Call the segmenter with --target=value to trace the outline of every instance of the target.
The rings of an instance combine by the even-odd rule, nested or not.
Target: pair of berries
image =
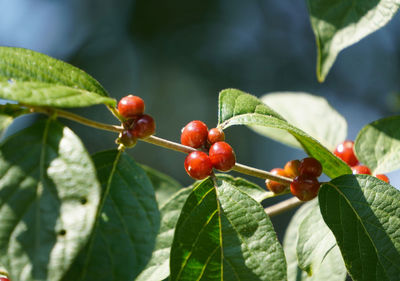
[[[335,155],[341,159],[351,167],[353,174],[366,174],[371,175],[371,171],[368,167],[364,165],[360,165],[358,160],[354,152],[354,142],[352,141],[346,140],[337,146],[334,152]],[[388,183],[389,183],[389,179],[386,175],[382,174],[378,174],[374,176]]]
[[[124,130],[120,134],[117,142],[129,148],[135,146],[137,139],[143,139],[148,137],[155,133],[155,121],[150,115],[144,114],[145,106],[143,99],[137,96],[129,95],[124,97],[119,101],[118,105],[118,109],[119,113],[122,117],[126,119],[123,123]]]
[[[320,184],[317,178],[322,174],[322,166],[319,161],[314,158],[305,158],[302,160],[292,160],[286,163],[284,169],[278,168],[272,169],[271,172],[276,175],[293,178],[290,188],[291,193],[302,201],[308,201],[316,197],[320,188]],[[281,193],[287,189],[287,185],[279,182],[267,179],[266,182],[266,187],[273,192],[277,194]]]
[[[181,144],[198,149],[208,149],[208,154],[202,151],[196,151],[189,153],[184,162],[185,169],[189,176],[198,180],[203,179],[211,175],[213,167],[214,168],[220,171],[228,171],[232,169],[236,161],[235,153],[230,145],[224,141],[225,137],[224,132],[218,128],[214,128],[208,131],[206,124],[201,121],[196,120],[190,122],[182,129],[181,138]]]

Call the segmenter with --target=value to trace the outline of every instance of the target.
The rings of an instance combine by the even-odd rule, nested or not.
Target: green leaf
[[[216,174],[217,178],[221,180],[223,180],[229,183],[235,188],[246,194],[252,198],[256,201],[260,203],[264,200],[271,197],[273,197],[276,195],[274,193],[262,188],[256,184],[239,177],[233,177],[228,174]]]
[[[161,223],[160,230],[157,236],[156,243],[151,259],[144,270],[135,281],[161,281],[168,277],[170,273],[169,267],[170,259],[170,250],[173,242],[174,232],[179,216],[187,198],[191,192],[193,188],[186,188],[179,191],[162,206],[160,210],[161,214]]]
[[[94,225],[95,217],[99,202],[101,189],[96,177],[95,169],[90,158],[78,137],[69,129],[50,119],[35,124],[6,139],[0,146],[0,262],[9,272],[12,280],[24,281],[29,280],[60,280],[75,258],[79,251],[86,243]]]
[[[182,189],[182,185],[174,179],[159,171],[148,166],[140,164],[141,166],[146,173],[153,185],[155,192],[156,199],[159,206],[161,206],[167,201],[177,192]]]
[[[91,92],[77,88],[73,88],[55,84],[36,82],[25,82],[11,81],[9,82],[0,82],[0,98],[17,101],[25,105],[42,106],[67,107],[82,107],[100,104],[104,104],[112,106],[116,106],[116,100]]]
[[[264,103],[278,112],[291,124],[295,126],[314,138],[331,151],[335,149],[338,144],[345,140],[347,133],[347,124],[345,119],[334,109],[330,105],[324,98],[305,93],[297,92],[278,92],[264,95],[261,99]],[[261,127],[251,127],[259,133],[266,136],[291,146],[301,148],[300,143],[288,132],[273,128]]]
[[[0,136],[1,136],[5,129],[11,124],[14,119],[15,118],[21,115],[29,113],[29,110],[25,108],[22,108],[18,105],[14,104],[10,104],[6,103],[8,104],[0,104]]]
[[[357,42],[387,24],[392,18],[399,8],[399,1],[395,0],[352,1],[311,0],[307,0],[311,23],[316,39],[318,56],[317,61],[317,77],[320,82],[324,81],[338,54],[345,48]]]
[[[106,90],[92,77],[83,71],[69,64],[40,53],[25,49],[9,47],[0,47],[0,81],[4,82],[8,81],[13,82],[37,82],[45,84],[49,84],[63,86],[75,89],[83,90],[86,92],[90,92],[95,93],[101,96],[108,96]]]
[[[364,127],[359,133],[356,139],[354,148],[357,156],[360,161],[361,162],[369,167],[374,174],[386,173],[400,168],[400,115],[382,119],[373,122]]]
[[[90,241],[63,280],[82,280],[87,281],[116,280],[133,280],[144,268],[151,257],[159,227],[159,213],[153,188],[144,170],[135,163],[131,157],[116,150],[111,150],[98,153],[93,156],[97,171],[103,190],[103,196],[101,210],[98,215],[95,228]]]
[[[309,213],[312,209],[314,205],[313,202],[308,202],[299,208],[291,219],[284,236],[283,243],[284,252],[286,257],[287,265],[287,271],[288,281],[294,281],[307,280],[308,276],[307,276],[306,272],[302,271],[298,265],[296,246],[297,247],[298,232],[300,224]]]
[[[325,174],[332,178],[334,178],[344,174],[350,174],[351,170],[348,165],[338,158],[320,143],[316,140],[301,130],[282,119],[266,114],[261,114],[253,110],[246,111],[242,110],[237,113],[233,110],[230,110],[233,114],[225,114],[220,112],[219,126],[225,129],[233,125],[263,126],[270,128],[274,128],[287,131],[297,139],[301,144],[303,148],[308,154],[321,162]],[[254,100],[255,97],[239,91],[232,92],[232,90],[225,90],[220,93],[219,106],[220,111],[225,108],[225,111],[230,111],[226,108],[240,108],[242,107],[236,103],[242,103],[246,101],[246,99]]]
[[[297,250],[297,254],[299,267],[306,271],[311,278],[310,279],[316,280],[345,281],[347,273],[344,262],[334,236],[323,220],[317,200],[313,200],[311,208],[300,224],[298,229]]]
[[[280,115],[266,105],[256,97],[236,89],[225,89],[220,92],[219,97],[219,108],[218,112],[219,118],[219,124],[237,115],[249,113],[249,112],[256,113],[264,115],[272,116],[279,119],[284,120]]]
[[[171,272],[171,280],[263,280],[286,280],[286,265],[282,248],[278,241],[273,227],[268,217],[265,213],[261,205],[226,181],[219,181],[217,190],[209,178],[195,187],[185,203],[178,221],[172,246],[170,266]]]
[[[322,217],[335,236],[348,270],[353,280],[398,280],[400,273],[400,192],[390,185],[369,175],[344,175],[323,185],[319,192],[319,200]]]

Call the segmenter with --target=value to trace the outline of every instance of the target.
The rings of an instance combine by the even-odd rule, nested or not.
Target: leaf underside
[[[324,81],[336,58],[340,51],[349,46],[357,42],[387,24],[397,12],[400,2],[396,0],[349,1],[313,0],[307,0],[308,8],[312,27],[316,39],[318,56],[317,63],[317,77],[320,82]]]
[[[323,167],[324,173],[330,177],[334,178],[344,174],[350,174],[351,170],[349,166],[337,157],[320,143],[316,140],[301,130],[290,124],[284,120],[273,115],[270,115],[266,113],[260,113],[250,108],[248,111],[242,110],[236,111],[237,107],[241,108],[239,104],[248,99],[252,101],[257,98],[238,90],[228,89],[230,90],[225,90],[220,93],[219,103],[220,112],[222,108],[224,112],[219,113],[219,125],[224,129],[234,125],[262,126],[270,128],[274,128],[286,131],[296,138],[306,152],[306,153],[320,161]],[[268,112],[265,108],[263,111]]]
[[[334,151],[338,144],[345,140],[347,133],[347,125],[346,121],[324,98],[306,93],[298,92],[277,92],[275,93],[268,93],[260,98],[264,103],[280,113],[285,119],[289,123],[295,126],[314,138],[331,151]],[[251,127],[257,132],[268,137],[294,147],[302,148],[300,143],[288,132],[277,129],[265,127]]]

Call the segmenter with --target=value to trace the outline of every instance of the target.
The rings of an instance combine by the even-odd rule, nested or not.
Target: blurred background
[[[386,26],[340,54],[324,84],[318,83],[315,74],[316,48],[305,1],[290,0],[280,1],[262,1],[214,0],[192,1],[174,0],[166,1],[144,0],[0,0],[0,45],[28,48],[66,61],[84,70],[96,78],[116,100],[130,93],[141,96],[146,101],[146,112],[152,115],[157,123],[157,136],[179,142],[181,128],[191,120],[202,120],[212,127],[217,124],[217,100],[219,91],[226,88],[237,88],[257,96],[276,91],[302,91],[325,97],[348,121],[348,139],[354,140],[359,130],[368,123],[379,118],[400,113],[400,38],[398,34],[400,24],[398,15]],[[226,132],[227,139],[236,151],[238,162],[267,170],[284,165],[288,160],[305,157],[305,153],[265,138],[244,127],[230,127]],[[183,169],[185,155],[140,142],[129,153],[139,162],[151,166],[175,178],[185,186],[193,183]],[[74,123],[65,121],[82,139],[90,153],[113,148],[116,135],[84,127]],[[116,124],[116,119],[102,106],[75,110],[81,114],[99,121]],[[280,240],[291,213],[273,218]],[[393,186],[400,187],[400,172],[388,173]],[[21,117],[9,131],[17,130],[29,122],[29,117]],[[263,187],[263,180],[250,179]]]

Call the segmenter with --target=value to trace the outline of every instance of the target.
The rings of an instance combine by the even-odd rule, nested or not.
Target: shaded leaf
[[[173,196],[177,192],[182,189],[182,185],[174,179],[163,173],[157,170],[145,165],[140,165],[144,170],[152,183],[153,187],[154,187],[156,199],[159,206],[161,206]]]
[[[342,281],[346,279],[347,272],[345,267],[344,262],[334,236],[331,231],[326,225],[322,218],[317,200],[313,200],[311,208],[300,224],[298,229],[297,248],[297,254],[299,267],[306,271],[311,278],[308,279],[319,280]]]
[[[101,210],[97,217],[96,225],[89,243],[81,252],[73,266],[63,280],[79,280],[90,281],[133,280],[146,265],[150,258],[153,250],[157,233],[159,229],[159,214],[152,185],[143,169],[137,165],[131,157],[116,150],[111,150],[98,153],[93,156],[97,171],[103,190],[103,196]]]
[[[320,82],[324,81],[338,54],[345,48],[357,42],[387,24],[392,18],[399,8],[400,2],[396,0],[349,1],[313,0],[307,0],[311,23],[316,39],[318,56],[317,61],[317,77]]]
[[[104,88],[92,77],[83,71],[69,64],[40,53],[25,49],[10,47],[0,47],[0,81],[4,82],[8,81],[13,82],[40,82],[45,84],[49,84],[63,86],[75,89],[80,89],[89,92],[95,93],[101,96],[108,96],[108,95]]]
[[[239,177],[233,177],[228,174],[216,174],[217,178],[221,180],[225,181],[231,184],[234,188],[238,189],[252,198],[256,201],[260,203],[264,200],[271,197],[273,197],[276,195],[274,193],[262,188],[256,184],[253,183],[249,181]]]
[[[251,110],[247,112],[242,110],[237,115],[234,110],[232,114],[224,114],[220,113],[220,126],[225,129],[233,125],[264,126],[264,127],[280,129],[288,132],[296,138],[302,146],[306,153],[320,161],[323,167],[324,173],[330,177],[334,178],[344,174],[350,174],[351,170],[348,165],[334,155],[326,148],[316,140],[301,130],[283,120],[270,115],[257,113]],[[229,108],[241,107],[235,103],[241,103],[247,99],[253,100],[256,98],[238,90],[232,94],[232,90],[225,90],[220,93],[219,108]]]
[[[116,106],[116,100],[91,92],[77,88],[73,88],[60,85],[37,82],[22,82],[12,81],[10,82],[0,82],[0,98],[17,101],[25,105],[43,106],[66,107],[82,107],[100,104],[104,104],[112,106]]]
[[[8,104],[0,104],[0,137],[4,131],[12,122],[15,118],[21,115],[29,113],[29,110],[25,108],[21,108],[21,107],[15,104],[10,104],[6,103]]]
[[[171,273],[171,280],[230,280],[286,280],[286,266],[282,248],[277,239],[276,234],[270,221],[260,204],[241,191],[225,181],[219,181],[219,186],[217,190],[209,178],[195,187],[185,203],[178,221],[172,248],[170,265]]]
[[[386,173],[400,168],[400,116],[391,116],[393,117],[384,118],[373,122],[364,127],[359,133],[356,139],[354,148],[358,159],[364,164],[368,166],[374,174]]]
[[[309,213],[312,209],[314,205],[313,202],[307,202],[302,206],[298,209],[291,219],[284,236],[283,243],[284,252],[286,257],[287,265],[287,271],[288,281],[294,281],[307,280],[308,276],[306,272],[304,271],[298,266],[297,253],[296,247],[297,247],[298,232],[300,224]]]
[[[1,144],[0,151],[0,262],[9,272],[12,280],[24,281],[29,280],[60,280],[65,272],[70,266],[81,248],[85,245],[94,225],[95,217],[100,197],[100,186],[97,180],[94,166],[82,143],[72,131],[53,120],[49,119],[37,123],[8,138]]]
[[[170,273],[169,267],[170,259],[170,250],[173,242],[174,232],[181,210],[187,198],[191,192],[193,188],[186,188],[179,191],[162,206],[160,210],[161,216],[161,223],[160,230],[157,236],[156,243],[151,259],[144,270],[135,281],[161,281],[168,277]]]
[[[388,184],[369,175],[344,175],[323,185],[319,192],[319,200],[322,217],[334,234],[344,259],[347,268],[353,280],[398,280],[400,273],[400,192]]]
[[[267,94],[261,97],[261,101],[268,105],[284,117],[286,121],[300,129],[317,140],[329,150],[333,151],[339,143],[345,140],[347,133],[347,124],[345,119],[334,109],[330,105],[324,98],[305,93],[297,92],[279,92]],[[302,148],[300,143],[288,132],[273,128],[263,127],[251,127],[256,131],[261,134],[294,147]]]

